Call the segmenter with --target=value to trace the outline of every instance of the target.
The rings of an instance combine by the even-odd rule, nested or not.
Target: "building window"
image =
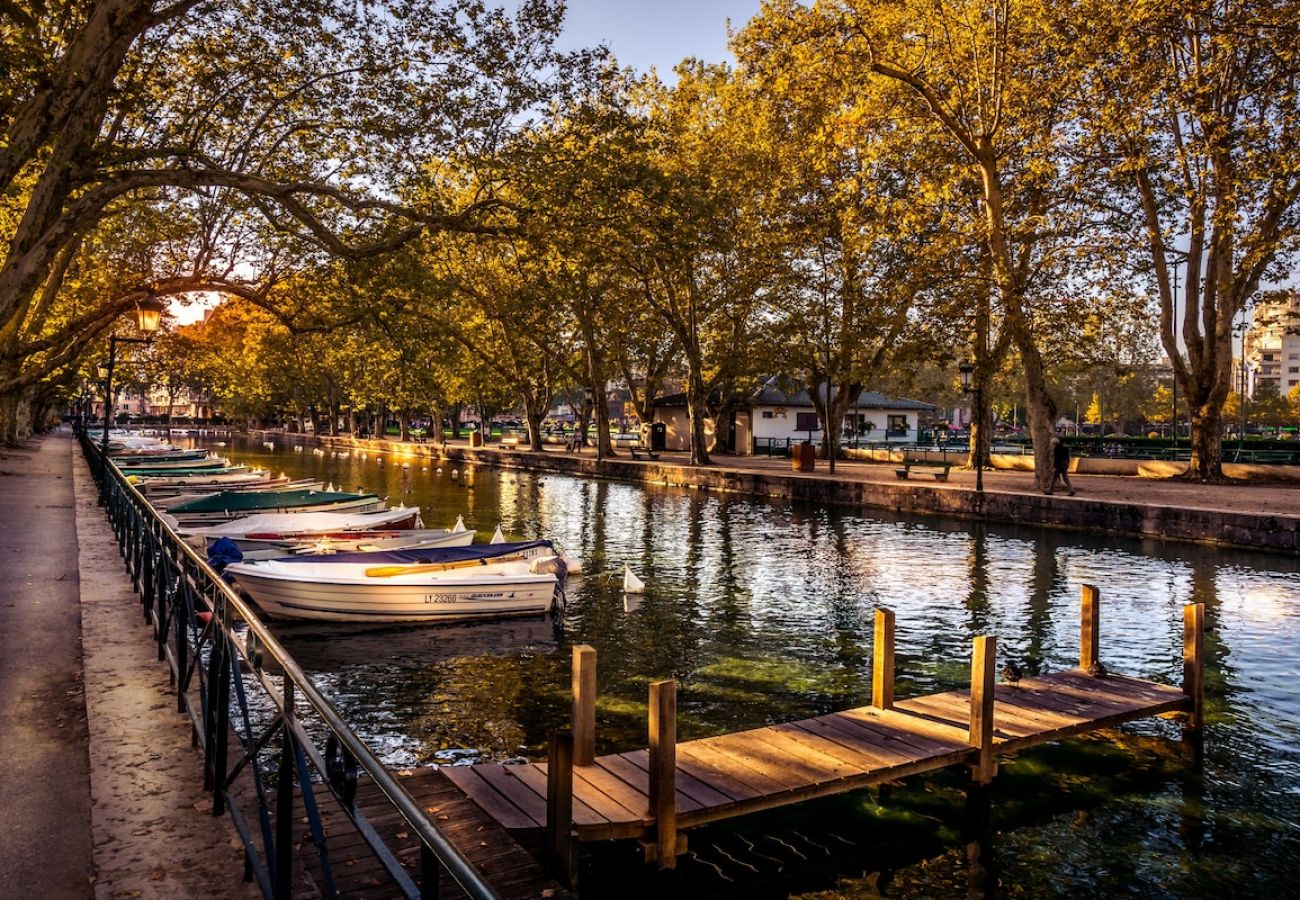
[[[808,432],[820,430],[820,425],[816,412],[798,412],[796,415],[796,431],[804,432]]]
[[[760,416],[764,419],[773,419],[774,415],[773,411],[769,410],[763,410]]]
[[[1288,374],[1295,374],[1300,373],[1300,366],[1292,366],[1288,368]]]
[[[887,419],[887,436],[904,436],[909,432],[907,416],[903,414],[890,414]]]

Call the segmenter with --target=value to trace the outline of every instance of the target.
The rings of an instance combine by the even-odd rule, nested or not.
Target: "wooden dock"
[[[1180,688],[1106,672],[1098,659],[1098,592],[1083,588],[1080,668],[995,685],[996,640],[979,636],[974,643],[971,687],[894,702],[893,691],[893,614],[878,610],[872,704],[827,715],[677,744],[675,740],[675,681],[656,682],[650,689],[649,749],[594,757],[595,653],[590,647],[574,648],[574,729],[556,736],[548,762],[517,766],[483,765],[443,768],[442,774],[510,834],[545,834],[550,857],[561,871],[573,871],[573,837],[586,840],[642,838],[648,859],[669,867],[686,845],[678,830],[961,764],[969,765],[975,781],[985,784],[995,776],[997,756],[1136,719],[1187,711],[1189,728],[1200,727],[1203,688],[1202,661],[1203,605],[1187,606],[1184,619],[1184,685]]]
[[[503,900],[549,897],[558,900],[572,896],[515,837],[473,803],[435,768],[399,773],[405,787],[447,837],[479,871]],[[308,830],[299,829],[296,857],[302,869],[298,878],[306,894],[373,900],[407,896],[391,878],[362,836],[354,828],[348,816],[327,790],[319,789],[317,795],[330,862],[328,875]],[[385,800],[375,784],[364,777],[358,780],[355,803],[413,881],[424,886],[420,865],[420,844],[418,838]],[[449,900],[466,896],[445,873],[438,879],[437,898]],[[306,812],[299,797],[295,814],[299,823],[306,820]]]

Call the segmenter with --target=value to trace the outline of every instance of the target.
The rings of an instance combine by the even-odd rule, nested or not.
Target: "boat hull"
[[[301,512],[344,512],[363,513],[384,511],[385,507],[384,501],[374,498],[327,503],[308,503],[278,508],[258,508],[231,510],[216,510],[200,512],[186,512],[175,510],[169,511],[181,528],[188,528],[211,524],[219,524],[254,514],[263,515],[271,515]]]
[[[303,534],[284,539],[265,539],[233,538],[234,542],[247,560],[280,558],[298,553],[345,552],[380,550],[421,549],[468,546],[473,542],[474,531],[461,531],[410,530],[405,532],[398,531],[378,532],[334,532],[326,534]],[[217,538],[208,538],[205,550],[209,550]]]
[[[449,622],[541,614],[553,604],[558,582],[552,575],[511,575],[429,579],[419,583],[360,583],[311,581],[295,578],[277,577],[237,563],[227,570],[268,617],[339,622]]]

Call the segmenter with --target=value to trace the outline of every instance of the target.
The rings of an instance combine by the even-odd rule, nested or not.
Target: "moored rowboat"
[[[390,530],[395,531],[422,527],[419,507],[404,507],[396,509],[367,513],[339,512],[307,512],[264,514],[252,515],[222,524],[180,528],[179,533],[197,547],[203,548],[205,543],[224,537],[232,539],[242,549],[245,541],[288,541],[307,538],[313,535],[333,532]]]
[[[236,492],[226,491],[185,502],[169,508],[168,512],[182,528],[224,522],[256,513],[277,514],[310,511],[333,511],[376,512],[385,508],[383,501],[373,494],[361,494],[307,490],[277,492],[257,491]]]
[[[441,622],[480,618],[543,613],[553,604],[562,576],[546,571],[557,558],[550,542],[530,542],[523,544],[491,545],[455,549],[343,554],[232,564],[225,569],[268,616],[333,621],[400,621]],[[386,576],[369,575],[377,561],[391,561],[405,573]],[[444,571],[432,572],[424,570],[439,565],[448,567]],[[509,564],[493,561],[509,557]]]

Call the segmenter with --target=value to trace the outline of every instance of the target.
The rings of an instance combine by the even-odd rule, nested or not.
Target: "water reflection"
[[[1300,609],[1296,560],[1154,541],[1143,542],[844,509],[831,509],[475,467],[456,478],[359,457],[266,452],[245,443],[235,455],[351,487],[363,486],[422,506],[430,526],[447,526],[460,514],[484,541],[499,523],[510,536],[554,538],[584,558],[590,575],[574,583],[562,638],[544,622],[454,629],[397,629],[373,639],[343,631],[276,626],[286,643],[367,738],[394,764],[541,756],[548,732],[567,720],[570,644],[589,643],[598,649],[598,752],[644,746],[647,682],[669,676],[680,678],[679,727],[684,739],[807,716],[869,701],[873,609],[878,603],[896,610],[899,696],[966,685],[972,636],[995,632],[1003,658],[1016,658],[1031,671],[1056,671],[1078,662],[1080,584],[1101,587],[1101,658],[1112,669],[1177,684],[1181,677],[1183,603],[1206,602],[1208,723],[1203,746],[1183,741],[1176,723],[1155,720],[1033,751],[1007,761],[995,783],[974,806],[959,772],[909,781],[885,792],[858,792],[694,832],[680,875],[668,882],[642,869],[629,887],[630,848],[590,847],[588,886],[634,896],[764,897],[833,889],[841,896],[989,896],[1005,893],[1273,896],[1291,892],[1291,874],[1300,868]],[[625,602],[619,575],[628,562],[648,585],[638,604]]]

